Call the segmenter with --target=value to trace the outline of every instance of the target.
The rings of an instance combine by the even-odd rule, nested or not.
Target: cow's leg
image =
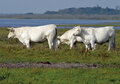
[[[86,50],[86,51],[90,50],[90,44],[85,44]]]
[[[93,52],[95,49],[95,44],[93,42],[91,45]]]
[[[57,38],[53,40],[53,46],[55,50],[58,48],[57,42]]]
[[[76,37],[74,36],[72,36],[70,40],[70,49],[71,49],[76,41]]]
[[[24,44],[22,45],[26,45],[24,39],[21,37],[19,37],[18,40],[22,43]]]
[[[25,44],[27,48],[30,48],[30,40],[26,39],[25,40]]]
[[[112,41],[110,40],[109,39],[108,51],[111,49],[112,45]]]
[[[70,49],[72,49],[74,42],[72,39],[70,42]]]
[[[53,38],[52,40],[49,36],[47,39],[48,41],[49,49],[52,49],[53,41],[52,42]]]
[[[111,37],[109,38],[108,51],[112,48],[113,50],[115,47],[115,38]]]
[[[30,48],[30,40],[28,39],[30,39],[27,31],[23,32],[23,34],[21,36],[22,41],[23,39],[23,44],[26,45],[27,48]]]
[[[90,44],[86,45],[88,46],[88,50],[90,50]]]
[[[115,38],[116,37],[113,37],[110,39],[111,45],[109,43],[110,46],[110,50],[112,48],[114,51],[116,47]]]
[[[88,45],[85,45],[86,51],[86,53],[89,49],[88,50]]]
[[[94,45],[94,49],[96,49],[96,44],[97,46],[96,42]]]
[[[91,41],[90,43],[93,51],[94,50],[96,49],[94,41]]]

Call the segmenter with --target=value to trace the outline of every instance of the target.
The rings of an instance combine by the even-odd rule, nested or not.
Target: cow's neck
[[[15,33],[17,37],[20,37],[23,32],[21,29],[15,29]]]

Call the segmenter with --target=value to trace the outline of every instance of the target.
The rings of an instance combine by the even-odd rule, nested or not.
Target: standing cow
[[[76,41],[77,40],[80,41],[81,39],[80,38],[82,37],[78,37],[76,40],[76,35],[80,32],[81,32],[81,30],[80,26],[76,26],[78,27],[74,27],[74,28],[67,31],[61,36],[58,36],[57,44],[59,45],[60,43],[65,44],[71,45],[70,46],[70,50],[73,46],[73,45]]]
[[[49,25],[40,26],[32,27],[23,27],[13,28],[9,28],[10,31],[8,35],[8,38],[16,38],[22,43],[24,44],[22,45],[26,45],[27,48],[30,48],[30,44],[31,40],[33,42],[42,42],[46,40],[48,40],[49,48],[51,49],[53,45],[55,50],[56,48],[57,35],[57,31],[56,26],[55,24],[51,24]]]
[[[97,47],[95,47],[96,44],[94,43],[100,44],[104,43],[108,41],[109,42],[108,51],[112,48],[115,49],[116,45],[115,40],[115,30],[113,26],[106,26],[106,27],[92,28],[93,27],[87,28],[81,28],[81,30],[79,34],[79,35],[82,39],[84,44],[85,44],[87,50],[91,49],[90,48],[90,46],[91,46],[93,50]]]

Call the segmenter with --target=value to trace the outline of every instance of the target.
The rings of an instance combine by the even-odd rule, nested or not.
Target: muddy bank
[[[46,62],[42,62],[32,63],[27,62],[23,63],[0,63],[0,68],[5,68],[3,67],[10,68],[32,68],[36,67],[43,68],[98,68],[98,65],[97,64],[93,64],[79,63],[54,63]]]

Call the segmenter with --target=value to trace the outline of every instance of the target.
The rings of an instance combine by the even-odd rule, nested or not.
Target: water
[[[0,19],[0,27],[14,27],[29,26],[37,26],[51,24],[57,24],[55,25],[64,24],[104,24],[106,22],[120,22],[120,20],[86,20],[72,19],[66,19],[68,20],[64,19]],[[62,28],[71,28],[69,27],[59,27]],[[116,27],[116,29],[120,29],[119,27]]]

